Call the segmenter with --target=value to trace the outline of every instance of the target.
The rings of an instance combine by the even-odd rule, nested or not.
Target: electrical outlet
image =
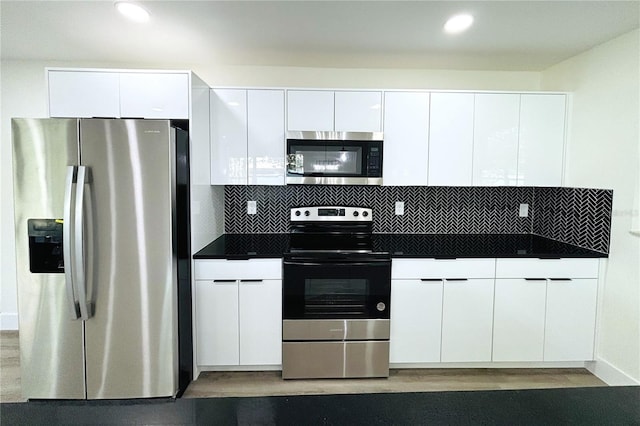
[[[519,217],[528,217],[529,204],[520,204],[519,207]]]
[[[402,201],[396,201],[395,206],[395,214],[398,215],[404,215],[404,202]]]
[[[257,213],[257,202],[255,201],[248,201],[247,204],[247,214],[253,215]]]

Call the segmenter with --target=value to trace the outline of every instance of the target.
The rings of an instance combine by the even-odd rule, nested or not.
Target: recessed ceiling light
[[[114,5],[119,12],[127,18],[136,22],[146,22],[150,19],[150,15],[148,11],[138,4],[127,1],[116,1]]]
[[[472,24],[474,19],[472,15],[468,14],[461,14],[452,16],[445,24],[444,27],[444,31],[451,34],[454,34],[462,32],[468,29]]]

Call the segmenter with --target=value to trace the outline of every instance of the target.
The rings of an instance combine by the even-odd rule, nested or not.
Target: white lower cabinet
[[[494,279],[490,279],[446,279],[444,282],[441,362],[491,362],[492,344]]]
[[[588,360],[594,359],[594,341],[596,314],[597,288],[597,279],[549,279],[547,283],[547,295],[544,350],[544,361],[565,361]]]
[[[282,294],[281,259],[256,259],[240,261],[214,260],[196,260],[195,265],[196,291],[195,296],[196,361],[199,366],[246,366],[277,365],[281,364]]]
[[[281,364],[282,331],[282,280],[261,280],[249,281],[245,280],[239,282],[239,345],[240,349],[239,360],[240,365],[268,365]]]
[[[496,279],[493,339],[493,361],[543,361],[543,354],[545,318],[546,279]]]
[[[401,279],[392,281],[391,300],[390,363],[415,363],[440,362],[440,357],[443,281],[439,279],[422,280],[418,279]]]

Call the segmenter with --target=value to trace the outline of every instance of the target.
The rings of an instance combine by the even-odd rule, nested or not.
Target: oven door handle
[[[325,266],[329,265],[338,267],[343,266],[386,266],[391,261],[387,260],[369,261],[371,260],[363,261],[346,261],[343,259],[324,259],[321,261],[283,261],[284,266]]]

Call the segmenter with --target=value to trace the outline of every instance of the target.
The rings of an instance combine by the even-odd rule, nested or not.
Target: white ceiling
[[[640,22],[640,1],[278,1],[140,1],[152,14],[151,21],[145,24],[130,23],[117,13],[111,1],[2,1],[0,5],[1,58],[141,64],[147,63],[273,65],[294,66],[380,68],[423,68],[539,71],[638,27]],[[467,32],[456,36],[444,35],[441,29],[447,16],[464,11],[475,15],[475,25]]]

